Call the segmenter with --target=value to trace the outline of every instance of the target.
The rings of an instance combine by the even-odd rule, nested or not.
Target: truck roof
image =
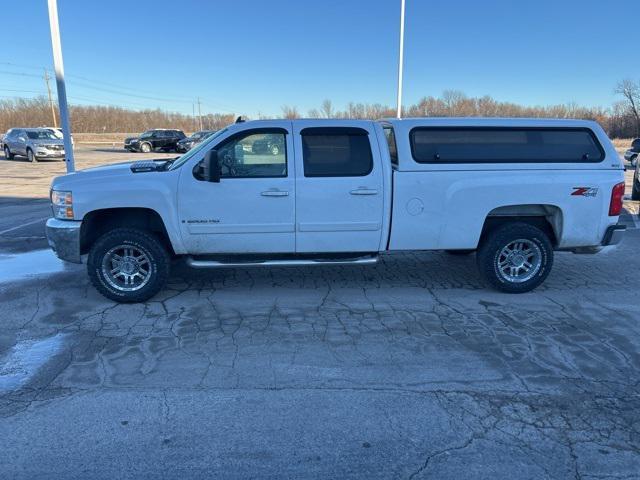
[[[381,119],[382,122],[394,124],[400,123],[409,128],[420,125],[422,126],[481,127],[559,127],[592,128],[598,124],[594,121],[589,120],[569,119],[537,118],[512,118],[490,117],[413,117],[400,119],[394,118]]]
[[[597,122],[589,120],[540,118],[511,118],[489,117],[411,117],[409,118],[386,118],[378,120],[341,118],[323,119],[302,118],[291,120],[295,123],[312,124],[316,122],[326,125],[334,123],[338,126],[347,122],[352,125],[360,123],[366,123],[377,122],[393,124],[409,129],[415,126],[452,127],[513,127],[588,128],[593,129],[599,126]],[[242,122],[246,124],[266,126],[273,122],[281,122],[281,119],[267,119]]]

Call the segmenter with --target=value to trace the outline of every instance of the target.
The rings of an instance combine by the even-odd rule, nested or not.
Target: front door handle
[[[262,197],[263,196],[280,197],[288,196],[289,192],[288,191],[274,190],[268,190],[266,191],[261,192]]]
[[[377,195],[378,191],[374,189],[360,188],[357,189],[349,191],[351,195]]]

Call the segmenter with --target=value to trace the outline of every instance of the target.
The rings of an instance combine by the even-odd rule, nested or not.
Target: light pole
[[[398,76],[397,97],[397,118],[400,119],[402,114],[402,94],[403,72],[403,61],[404,39],[405,8],[405,0],[401,0],[400,34],[399,51]]]
[[[48,0],[48,6],[54,65],[56,80],[57,92],[64,146],[67,172],[71,172],[75,171],[75,166],[73,148],[71,140],[70,122],[69,118],[64,77],[64,71],[58,17],[57,0]]]

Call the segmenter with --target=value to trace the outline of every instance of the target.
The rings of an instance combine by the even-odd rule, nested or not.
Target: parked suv
[[[168,151],[177,151],[177,142],[187,137],[181,130],[167,129],[154,129],[146,131],[138,137],[132,137],[125,139],[124,146],[125,150],[147,153],[157,150]]]
[[[212,134],[216,132],[212,130],[202,130],[194,133],[189,137],[184,138],[177,143],[177,151],[182,153],[186,152],[202,141],[209,137]]]
[[[65,156],[63,141],[55,136],[49,129],[43,128],[15,128],[9,130],[4,137],[3,142],[3,148],[6,159],[11,160],[16,155],[27,157],[29,161],[34,162],[43,159],[55,159],[64,160]]]
[[[261,139],[255,141],[252,145],[252,152],[256,154],[264,154],[279,155],[284,149],[284,142],[281,136],[277,135],[265,135],[265,137]]]
[[[640,138],[637,138],[632,141],[631,148],[626,151],[624,155],[624,159],[630,162],[633,167],[636,164],[638,159],[638,155],[640,152]]]
[[[62,129],[58,127],[51,127],[44,126],[41,128],[49,130],[57,137],[55,138],[64,139],[64,135]],[[74,145],[74,142],[73,135],[71,135],[71,144]]]

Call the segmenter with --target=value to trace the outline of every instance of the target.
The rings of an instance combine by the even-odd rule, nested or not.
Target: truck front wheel
[[[549,274],[553,263],[553,249],[550,239],[542,230],[529,224],[516,222],[502,225],[489,232],[482,241],[477,253],[477,262],[480,273],[494,288],[509,293],[524,293],[532,290],[541,284]]]
[[[169,275],[170,265],[170,258],[167,251],[158,238],[151,233],[140,230],[124,228],[119,228],[108,232],[98,239],[90,249],[87,265],[89,276],[93,285],[101,294],[110,299],[121,303],[143,302],[151,298],[162,289]]]

